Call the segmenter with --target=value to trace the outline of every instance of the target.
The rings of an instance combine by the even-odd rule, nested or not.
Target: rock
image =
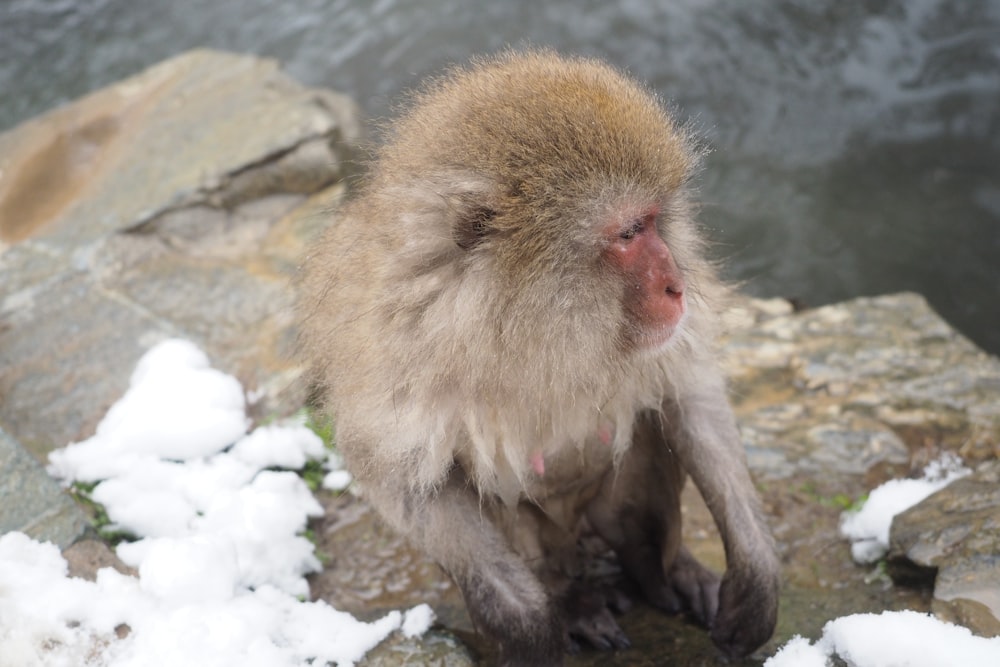
[[[123,574],[131,576],[137,576],[137,571],[124,564],[110,547],[103,540],[92,537],[87,537],[76,542],[61,552],[67,562],[68,576],[81,578],[94,581],[99,570],[108,567],[112,568]]]
[[[50,450],[90,435],[103,413],[123,392],[136,359],[158,340],[177,335],[197,341],[218,368],[237,376],[260,401],[258,408],[264,414],[284,412],[304,401],[293,361],[289,283],[304,244],[324,220],[315,213],[333,205],[344,192],[340,183],[360,132],[357,109],[348,99],[330,92],[303,87],[282,74],[274,61],[204,50],[183,54],[0,135],[0,420],[14,437],[41,459]]]
[[[40,464],[0,428],[0,533],[20,531],[37,540],[52,542],[61,548],[65,548],[84,535],[90,524],[83,513],[72,500],[45,471]]]
[[[853,300],[796,313],[746,299],[735,311],[724,351],[732,382],[732,394],[741,422],[750,460],[759,478],[782,479],[798,473],[862,475],[882,465],[905,472],[922,467],[942,449],[956,451],[965,461],[982,461],[1000,456],[1000,360],[983,352],[942,320],[919,295],[905,293]]]
[[[887,563],[890,575],[897,583],[934,585],[934,611],[944,618],[963,625],[986,637],[1000,635],[1000,460],[983,463],[973,474],[954,482],[893,519]]]
[[[359,664],[363,667],[400,667],[418,665],[429,667],[472,667],[479,663],[459,639],[447,631],[433,628],[422,636],[414,638],[406,638],[399,633],[395,633],[366,654]]]

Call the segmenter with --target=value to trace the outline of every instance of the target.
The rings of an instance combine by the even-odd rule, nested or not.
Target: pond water
[[[871,0],[852,2],[805,0],[586,0],[510,0],[1,0],[0,11],[0,130],[186,49],[205,46],[275,57],[299,80],[348,92],[373,116],[386,116],[398,93],[446,64],[510,45],[550,45],[563,51],[602,56],[649,82],[698,130],[711,150],[701,180],[702,218],[734,277],[754,294],[795,297],[812,306],[860,295],[905,290],[921,292],[951,322],[994,353],[1000,348],[1000,0]]]

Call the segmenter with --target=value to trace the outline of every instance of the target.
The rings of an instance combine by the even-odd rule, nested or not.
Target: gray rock
[[[0,136],[0,416],[13,436],[41,459],[49,450],[90,435],[103,413],[124,391],[131,370],[141,354],[160,339],[180,335],[201,344],[217,367],[236,375],[260,400],[258,410],[264,414],[287,411],[304,400],[292,355],[290,282],[304,245],[343,190],[340,184],[360,133],[357,109],[348,99],[327,91],[305,88],[282,74],[274,61],[209,51],[194,51],[159,64],[133,77],[28,122]]]
[[[67,563],[67,576],[95,581],[99,570],[110,567],[123,574],[131,576],[137,576],[137,571],[122,562],[108,544],[98,537],[88,536],[75,542],[67,548],[63,549],[62,554]]]
[[[467,648],[452,634],[444,630],[433,628],[422,636],[415,638],[407,638],[398,633],[394,634],[367,653],[360,663],[363,667],[402,667],[406,666],[437,667],[472,667],[478,663]]]
[[[973,474],[954,482],[893,519],[887,563],[890,575],[898,583],[934,585],[934,609],[939,615],[964,625],[985,636],[1000,636],[1000,460],[982,464]]]
[[[919,295],[905,293],[853,300],[797,313],[747,300],[732,314],[732,328],[724,349],[750,460],[759,476],[779,480],[800,472],[827,475],[835,472],[859,476],[877,467],[920,468],[943,449],[955,451],[967,461],[983,461],[1000,455],[1000,360],[983,352],[942,320]]]
[[[0,508],[0,534],[15,531],[20,531],[37,540],[51,542],[64,549],[83,536],[90,524],[82,512],[62,488],[49,476],[38,462],[0,428]]]

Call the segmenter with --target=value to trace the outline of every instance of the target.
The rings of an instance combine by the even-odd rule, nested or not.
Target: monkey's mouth
[[[683,326],[687,317],[687,309],[683,310],[676,322],[642,326],[635,333],[634,342],[638,351],[645,354],[656,354],[664,351],[673,345],[681,336]]]
[[[637,331],[633,339],[636,351],[644,355],[654,355],[662,352],[670,347],[678,337],[678,331],[680,327],[680,323],[670,325],[665,325],[654,328],[647,328]]]

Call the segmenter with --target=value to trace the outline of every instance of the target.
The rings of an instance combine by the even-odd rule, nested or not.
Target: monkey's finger
[[[623,592],[612,586],[606,593],[607,606],[613,611],[618,614],[623,614],[629,611],[633,605],[632,600]]]
[[[670,572],[670,580],[677,595],[686,602],[686,607],[695,618],[706,627],[710,627],[717,613],[720,584],[720,578],[713,572],[707,569],[690,554],[686,548],[682,548]]]
[[[617,629],[609,634],[592,634],[586,637],[586,640],[592,645],[599,650],[606,651],[627,649],[631,647],[631,642],[621,629]]]
[[[629,648],[631,643],[627,636],[607,610],[603,609],[599,612],[584,618],[575,619],[570,628],[570,634],[582,639],[597,649],[605,651]]]

